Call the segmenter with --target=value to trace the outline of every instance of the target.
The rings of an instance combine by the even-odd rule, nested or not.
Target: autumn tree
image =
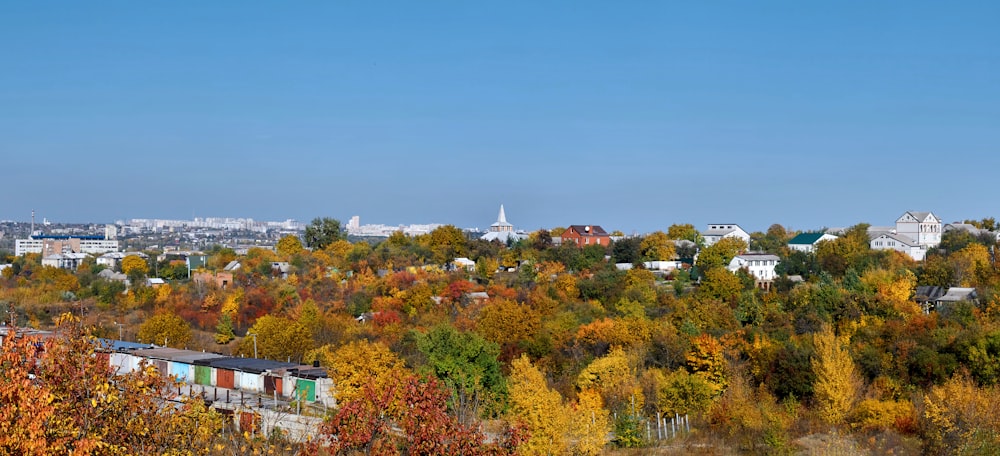
[[[483,308],[476,323],[476,332],[482,335],[485,339],[496,343],[501,346],[510,346],[530,339],[535,336],[541,326],[541,316],[529,306],[525,304],[520,304],[510,299],[499,298],[491,301],[489,305]]]
[[[121,266],[121,271],[131,279],[136,277],[140,278],[144,277],[148,272],[148,264],[145,259],[144,259],[138,255],[127,255],[122,259]]]
[[[630,360],[621,347],[616,346],[606,355],[596,359],[586,366],[577,377],[576,384],[577,388],[582,391],[591,390],[598,392],[610,409],[627,413],[642,409],[644,402],[644,395],[636,379],[635,371]]]
[[[175,385],[153,367],[146,365],[135,371],[115,375],[106,358],[96,355],[97,341],[87,335],[78,320],[66,314],[58,319],[57,335],[42,342],[31,338],[13,339],[0,354],[0,395],[3,405],[0,410],[0,454],[147,454],[210,455],[213,440],[224,428],[222,415],[206,408],[203,401],[186,401],[177,407],[163,407]]]
[[[7,334],[3,349],[0,353],[0,404],[4,404],[0,409],[0,454],[47,454],[51,447],[63,447],[69,443],[69,436],[61,436],[53,430],[50,424],[56,412],[50,387],[34,378],[37,362],[44,352],[40,341],[32,337],[21,337],[14,327]]]
[[[824,326],[822,330],[813,335],[815,355],[811,362],[816,379],[814,385],[814,396],[820,416],[829,423],[835,425],[842,424],[845,418],[850,411],[860,390],[861,382],[854,363],[843,341],[837,337],[829,326]]]
[[[642,259],[646,261],[672,260],[675,256],[675,247],[674,243],[667,234],[660,231],[656,231],[645,236],[641,241],[640,248]]]
[[[711,404],[716,394],[717,389],[703,376],[688,373],[685,369],[678,369],[663,377],[657,390],[657,401],[658,409],[665,414],[670,415],[675,414],[684,415],[700,413],[706,411]]]
[[[192,336],[192,332],[190,324],[186,321],[178,316],[168,311],[163,311],[146,320],[140,327],[137,336],[140,341],[157,344],[162,344],[166,346],[177,348],[184,348],[190,343]]]
[[[328,368],[328,372],[336,385],[336,399],[341,403],[346,403],[358,399],[365,384],[371,381],[377,382],[375,386],[379,388],[378,382],[391,376],[397,371],[405,370],[403,360],[386,346],[379,342],[371,342],[361,338],[336,348],[327,345],[311,351],[305,357],[306,361],[318,360],[324,366]]]
[[[992,268],[990,260],[990,252],[983,244],[973,243],[948,256],[948,262],[952,265],[953,276],[958,284],[963,287],[974,287],[986,282],[983,279],[989,276]]]
[[[247,356],[255,356],[255,338],[256,340],[256,355],[265,359],[302,361],[306,352],[312,348],[312,334],[309,328],[299,322],[287,318],[270,315],[265,315],[257,320],[247,332],[247,336],[240,342],[237,353]]]
[[[728,376],[726,370],[726,364],[722,346],[718,339],[708,334],[701,334],[691,340],[691,348],[686,357],[686,364],[688,369],[692,374],[702,376],[712,386],[714,394],[720,394],[728,384]]]
[[[742,239],[735,237],[725,237],[708,247],[706,247],[699,253],[696,265],[703,273],[711,269],[727,266],[733,257],[747,250],[747,244]]]
[[[333,218],[324,217],[313,219],[310,224],[306,226],[304,234],[304,241],[306,246],[314,250],[321,250],[333,243],[346,237],[341,228],[341,222]]]
[[[943,384],[934,386],[923,396],[921,423],[921,432],[924,439],[924,449],[927,454],[993,454],[1000,445],[1000,410],[996,406],[1000,393],[997,387],[978,387],[972,379],[962,375],[955,375]]]
[[[861,223],[848,228],[841,236],[834,240],[820,242],[816,247],[816,258],[823,270],[836,277],[841,277],[848,269],[859,265],[870,252],[870,240],[868,234],[869,225]]]
[[[503,433],[491,443],[486,443],[484,435],[474,427],[464,425],[447,413],[446,403],[449,394],[446,388],[434,379],[423,380],[415,376],[396,372],[378,384],[372,381],[365,384],[358,398],[345,404],[328,420],[320,426],[321,439],[312,443],[307,454],[373,454],[378,455],[415,454],[509,455],[514,454],[522,439],[517,429]]]
[[[609,441],[608,437],[611,433],[612,429],[611,417],[609,412],[604,406],[603,399],[597,391],[591,390],[586,390],[578,392],[576,401],[568,408],[569,428],[569,440],[572,453],[581,455],[594,456],[603,453],[605,447]]]
[[[286,235],[278,241],[275,247],[278,255],[284,258],[288,258],[301,253],[304,251],[304,247],[298,236],[294,235]]]
[[[452,225],[445,225],[434,229],[428,234],[420,237],[419,241],[425,245],[432,251],[435,261],[439,264],[446,264],[452,261],[457,257],[464,256],[467,251],[467,240],[463,232],[458,228]]]
[[[512,420],[525,423],[530,436],[518,449],[521,454],[534,455],[566,454],[568,442],[566,438],[569,425],[562,401],[562,396],[556,391],[548,387],[545,377],[539,369],[533,365],[525,354],[511,363],[511,373],[509,382],[510,408],[509,414]]]
[[[673,224],[668,229],[666,234],[669,239],[676,240],[686,240],[699,243],[700,235],[693,225],[689,224]]]

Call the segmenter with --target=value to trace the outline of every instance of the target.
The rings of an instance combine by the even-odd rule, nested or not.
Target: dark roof
[[[819,232],[815,232],[813,233],[801,233],[790,240],[787,244],[800,244],[804,245],[806,244],[811,245],[816,243],[825,233]]]
[[[947,287],[933,286],[917,286],[915,290],[914,299],[919,302],[934,301],[938,298],[946,294],[947,290]]]
[[[98,338],[98,343],[101,347],[107,350],[119,352],[124,351],[129,351],[133,350],[154,348],[156,346],[152,344],[147,344],[118,340]]]
[[[582,236],[608,236],[608,233],[601,227],[597,225],[570,225],[569,229],[571,229],[577,233]]]
[[[272,371],[290,368],[299,366],[296,364],[262,359],[250,358],[227,357],[195,361],[195,364],[206,365],[216,368],[220,368],[251,373],[261,373],[265,371]]]

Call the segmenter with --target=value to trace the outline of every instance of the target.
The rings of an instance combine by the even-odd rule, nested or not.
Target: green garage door
[[[296,384],[296,396],[303,398],[307,401],[311,402],[315,402],[316,398],[316,386],[313,380],[297,379]]]
[[[211,385],[211,366],[195,366],[195,381],[197,384],[209,386]]]

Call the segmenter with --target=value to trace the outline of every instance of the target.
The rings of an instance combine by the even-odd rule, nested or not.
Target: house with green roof
[[[819,242],[826,241],[831,241],[836,239],[839,237],[822,232],[811,232],[807,233],[801,233],[790,240],[788,243],[790,249],[809,253],[814,252],[816,246]]]

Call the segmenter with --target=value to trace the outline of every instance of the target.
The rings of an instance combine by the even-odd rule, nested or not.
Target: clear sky
[[[450,223],[462,227],[488,227],[504,203],[509,221],[522,230],[587,223],[632,233],[663,229],[673,223],[737,223],[756,231],[778,222],[796,230],[867,223],[889,225],[906,210],[931,210],[948,221],[997,215],[1000,146],[1000,2],[745,1],[557,2],[409,1],[233,2],[85,1],[81,2],[5,1],[0,8],[0,219],[29,220],[31,208],[52,221],[79,222],[135,218],[250,217],[263,220],[361,217],[362,223]]]

